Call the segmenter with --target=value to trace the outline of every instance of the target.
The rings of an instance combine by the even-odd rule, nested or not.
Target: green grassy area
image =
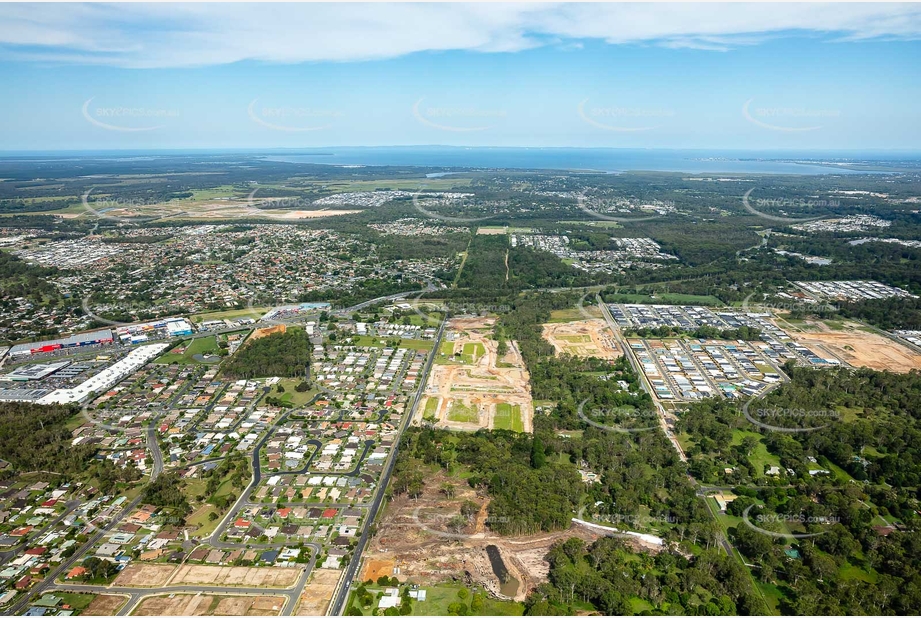
[[[183,364],[196,364],[200,363],[193,357],[196,355],[207,355],[211,354],[216,355],[220,349],[217,342],[216,336],[210,336],[189,340],[185,340],[168,353],[161,356],[154,363],[163,364],[170,364],[174,363]],[[185,348],[182,353],[175,353],[176,348]]]
[[[765,466],[780,466],[780,458],[768,452],[767,447],[761,440],[761,435],[752,431],[735,430],[732,436],[732,445],[740,445],[745,437],[751,437],[760,440],[749,458],[759,477],[764,475]]]
[[[582,312],[587,312],[589,316],[601,318],[601,311],[594,302],[587,299],[583,306],[583,311],[576,308],[557,310],[552,311],[550,316],[549,323],[563,323],[584,320],[588,317]]]
[[[462,357],[464,362],[471,364],[475,363],[486,353],[485,346],[478,342],[473,342],[469,343],[464,343],[463,348]]]
[[[449,421],[469,423],[477,423],[479,419],[479,414],[477,406],[467,406],[459,401],[453,401],[449,409],[447,417]]]
[[[414,602],[412,615],[419,616],[443,616],[448,615],[448,605],[457,602],[463,602],[469,611],[472,591],[468,590],[467,598],[461,601],[458,596],[458,591],[465,586],[460,584],[446,583],[435,586],[425,587],[426,593],[426,600],[422,602]],[[509,601],[502,601],[486,597],[483,601],[482,611],[468,615],[497,616],[518,616],[523,615],[523,604]]]
[[[506,403],[501,403],[497,405],[496,412],[494,419],[494,429],[505,429],[520,432],[524,432],[524,426],[520,406]]]
[[[636,597],[631,597],[629,600],[634,615],[640,615],[644,612],[654,609],[653,605],[643,599]]]
[[[228,319],[247,318],[257,319],[269,311],[270,307],[254,307],[252,308],[247,308],[196,314],[191,317],[191,320],[196,323],[201,323],[205,321]]]
[[[776,615],[780,614],[779,606],[784,596],[783,592],[776,585],[767,583],[757,582],[756,585],[760,590],[764,599],[772,613]]]
[[[197,527],[195,534],[201,536],[206,536],[211,534],[220,522],[220,517],[222,514],[219,509],[212,505],[205,505],[187,518],[187,525],[193,528]],[[211,513],[216,513],[220,516],[213,521],[208,518]]]
[[[439,398],[428,398],[426,401],[423,415],[425,419],[434,419],[439,403]]]
[[[388,347],[388,342],[393,341],[394,338],[380,337],[374,337],[367,335],[362,336],[357,336],[353,337],[354,345],[366,347]],[[410,339],[402,338],[399,341],[398,347],[419,351],[428,351],[432,349],[434,341],[428,340]]]
[[[49,594],[62,598],[62,604],[69,605],[73,610],[81,611],[87,608],[96,597],[96,594],[78,593],[64,592],[56,589]]]
[[[303,381],[299,378],[284,378],[279,381],[278,385],[283,386],[284,392],[279,394],[277,389],[277,385],[272,387],[270,395],[278,398],[286,403],[290,403],[297,407],[305,405],[319,392],[316,388],[312,388],[304,392],[297,392],[295,387]]]
[[[879,575],[875,572],[868,572],[857,566],[846,563],[841,566],[838,572],[838,577],[842,580],[859,580],[861,581],[876,584]]]
[[[425,328],[434,327],[438,326],[443,318],[443,313],[435,311],[426,312],[420,309],[426,317],[416,314],[408,316],[411,325],[418,326]],[[427,303],[419,303],[424,307]],[[402,324],[402,317],[400,321]]]
[[[557,338],[568,343],[574,343],[572,344],[583,343],[591,343],[591,337],[588,335],[558,335]]]

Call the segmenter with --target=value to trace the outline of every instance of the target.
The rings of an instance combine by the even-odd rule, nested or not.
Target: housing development
[[[918,92],[921,12],[914,4],[581,4],[113,4],[0,4],[0,295],[0,615],[21,616],[909,616],[921,613],[921,168]]]

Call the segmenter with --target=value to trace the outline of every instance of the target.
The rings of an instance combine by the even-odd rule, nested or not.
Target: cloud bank
[[[105,65],[130,68],[168,68],[221,65],[248,60],[267,63],[344,62],[392,58],[414,53],[459,50],[479,52],[514,52],[551,44],[566,44],[576,48],[581,41],[597,40],[616,45],[646,45],[721,51],[795,33],[824,37],[831,41],[908,40],[921,38],[921,5],[913,4],[373,4],[250,4],[0,4],[0,56],[6,60]]]

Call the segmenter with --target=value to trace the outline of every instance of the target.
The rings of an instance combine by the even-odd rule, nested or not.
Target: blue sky
[[[473,5],[469,4],[413,5],[36,5],[0,5],[0,150],[56,150],[212,148],[294,148],[433,144],[483,146],[774,149],[917,149],[921,139],[921,6],[865,4],[776,5]]]

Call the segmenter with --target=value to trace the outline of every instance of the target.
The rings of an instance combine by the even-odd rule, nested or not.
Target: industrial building
[[[64,338],[15,345],[10,349],[9,354],[11,358],[27,356],[34,354],[51,352],[63,349],[92,345],[111,344],[114,340],[113,332],[109,329],[77,334]]]
[[[179,337],[193,334],[193,325],[185,318],[165,318],[154,321],[138,324],[126,325],[117,328],[116,332],[120,340],[124,343],[142,343],[148,340],[149,336],[153,334],[162,334],[172,337]]]

